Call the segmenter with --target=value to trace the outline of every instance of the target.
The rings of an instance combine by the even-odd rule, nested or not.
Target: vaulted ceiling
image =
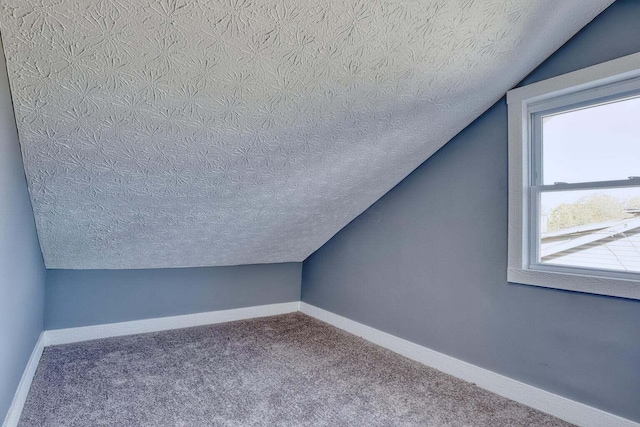
[[[302,261],[448,141],[613,1],[607,0],[397,0],[4,0],[0,7],[0,21],[24,162],[42,250],[48,268],[139,268],[203,266]]]

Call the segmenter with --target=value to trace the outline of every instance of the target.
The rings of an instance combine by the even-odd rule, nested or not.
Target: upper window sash
[[[586,108],[592,108],[607,104],[640,97],[640,77],[554,98],[543,102],[539,102],[528,106],[530,167],[529,186],[535,186],[544,191],[556,191],[583,188],[603,188],[632,186],[637,183],[632,182],[640,177],[627,177],[627,179],[599,181],[583,181],[548,184],[544,185],[543,164],[543,151],[544,147],[543,134],[543,118],[559,114],[568,113]]]

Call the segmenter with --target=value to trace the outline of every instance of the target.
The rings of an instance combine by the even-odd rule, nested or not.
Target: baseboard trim
[[[290,313],[298,311],[325,322],[409,358],[464,380],[475,383],[480,387],[580,426],[589,427],[640,427],[638,423],[543,390],[449,356],[303,302],[282,303],[168,317],[64,329],[44,331],[40,336],[31,355],[15,394],[10,408],[3,423],[3,427],[15,427],[18,423],[34,376],[43,351],[46,346],[119,336],[175,329]]]
[[[289,313],[298,311],[300,302],[281,303],[232,309],[166,317],[80,327],[44,331],[44,346],[65,344],[97,339],[145,333],[227,322]]]
[[[35,345],[15,393],[11,405],[3,423],[3,427],[17,427],[27,396],[44,348],[44,333],[41,333]]]
[[[446,355],[360,323],[306,303],[300,302],[300,308],[301,312],[379,345],[408,358],[419,362],[456,377],[475,384],[489,391],[552,415],[576,425],[587,427],[640,427],[638,423],[535,387]]]

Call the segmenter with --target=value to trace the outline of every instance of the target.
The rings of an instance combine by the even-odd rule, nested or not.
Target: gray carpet
[[[565,426],[569,424],[402,357],[302,314],[287,315],[170,331],[98,340],[46,348],[34,379],[20,422],[20,427],[39,426]]]

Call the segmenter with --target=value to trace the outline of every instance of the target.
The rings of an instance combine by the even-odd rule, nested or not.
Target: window
[[[640,299],[640,54],[636,54],[512,90],[508,93],[509,129],[509,242],[508,278],[510,282]]]

